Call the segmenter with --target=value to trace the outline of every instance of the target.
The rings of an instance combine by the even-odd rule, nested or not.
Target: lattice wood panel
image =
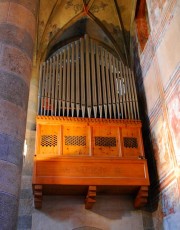
[[[78,155],[76,156],[83,155],[88,155],[89,153],[89,134],[87,126],[69,126],[65,125],[64,127],[63,125],[63,155]]]
[[[38,144],[38,154],[49,155],[57,155],[59,152],[58,148],[59,144],[59,138],[60,126],[56,126],[46,125],[45,126],[41,126],[39,127]]]
[[[121,134],[122,136],[121,143],[123,155],[125,157],[137,156],[142,156],[143,152],[142,151],[142,145],[140,133],[139,129],[135,128],[124,128],[122,129],[121,130]]]
[[[103,125],[105,126],[97,126],[93,127],[93,155],[96,156],[118,156],[119,154],[119,131],[118,127],[114,126],[109,126]]]

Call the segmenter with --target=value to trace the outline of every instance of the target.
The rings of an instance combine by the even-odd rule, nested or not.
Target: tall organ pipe
[[[109,76],[111,71],[110,67],[111,67],[109,58],[109,54],[106,52],[104,52],[105,58],[105,70],[106,68],[105,74],[106,78],[105,76],[106,84],[105,82],[106,87],[107,97],[107,101],[109,114],[109,118],[112,118],[112,100],[111,95],[110,80],[110,76]]]
[[[58,113],[59,117],[61,115],[62,99],[62,95],[63,79],[63,70],[62,72],[63,68],[63,52],[61,52],[59,58],[60,62],[58,64],[58,71],[59,81],[58,79],[59,85],[58,84],[59,88],[59,92],[58,96],[59,94],[59,98],[58,102],[59,100],[58,107]]]
[[[112,59],[113,57],[113,65],[112,63],[113,69],[113,84],[115,95],[115,104],[117,111],[117,115],[119,119],[120,117],[120,104],[118,94],[117,75],[118,77],[117,72],[117,68],[115,58],[113,55]],[[116,114],[115,117],[116,119]]]
[[[45,80],[44,89],[45,87],[44,91],[44,95],[43,108],[44,112],[43,110],[43,115],[46,115],[47,105],[47,94],[48,82],[48,78],[49,64],[49,60],[47,60],[46,65],[45,78]]]
[[[38,100],[38,113],[43,114],[43,109],[44,95],[44,91],[45,75],[45,67],[46,63],[43,63],[40,67],[40,74],[39,85]]]
[[[109,69],[110,75],[110,87],[111,95],[112,105],[114,116],[115,119],[116,117],[116,106],[115,95],[114,80],[114,72],[113,63],[113,59],[111,54],[109,54],[109,60],[110,66],[109,64],[110,71]]]
[[[54,91],[55,83],[55,56],[53,56],[52,61],[53,62],[52,65],[52,77],[51,92],[51,115],[54,115],[55,99],[55,93],[54,95],[55,89]]]
[[[118,62],[119,71],[120,75],[120,83],[121,95],[123,104],[124,116],[125,119],[128,119],[127,110],[127,102],[126,97],[125,93],[126,95],[125,81],[123,73],[123,70],[120,62]]]
[[[62,68],[63,74],[63,82],[62,93],[63,91],[62,96],[62,102],[63,116],[65,116],[65,112],[66,100],[66,91],[67,87],[66,86],[67,80],[66,65],[66,59],[67,61],[66,54],[66,49],[64,49],[63,56],[64,54],[63,60],[63,64]]]
[[[52,58],[50,58],[50,60],[49,67],[50,65],[48,76],[48,102],[47,109],[48,107],[47,111],[47,115],[49,116],[52,108],[51,103],[51,91],[52,77],[52,66],[53,68],[52,63]]]
[[[71,113],[72,117],[74,117],[75,101],[75,73],[74,69],[75,61],[74,57],[75,57],[74,43],[72,43],[71,47],[72,51],[71,56]]]
[[[102,87],[101,83],[100,68],[99,53],[100,53],[99,50],[99,46],[98,48],[97,44],[95,45],[96,51],[96,66],[97,82],[97,87],[98,91],[97,92],[98,97],[98,101],[99,113],[101,119],[102,117],[103,108],[102,95]]]
[[[67,65],[67,76],[66,74],[67,81],[67,85],[66,100],[66,104],[67,116],[69,116],[70,102],[70,82],[71,84],[70,79],[70,48],[68,45],[67,50],[67,63],[66,61]]]
[[[94,116],[96,119],[97,115],[97,87],[96,80],[95,65],[95,49],[93,40],[91,38],[90,42],[91,48],[91,72],[92,80],[91,91],[92,89],[93,107]]]
[[[60,55],[56,54],[56,58],[55,61],[56,59],[55,66],[55,110],[54,108],[55,112],[55,116],[57,116],[58,101],[58,81],[59,73],[58,75],[59,60],[59,56]]]
[[[118,97],[120,105],[120,113],[118,117],[123,119],[124,117],[123,105],[122,96],[122,92],[121,79],[122,81],[119,69],[118,61],[116,58],[115,63],[117,75],[116,80],[116,90]]]
[[[101,79],[102,83],[103,97],[103,102],[104,110],[105,118],[107,118],[107,110],[108,112],[107,107],[107,103],[108,105],[107,100],[106,85],[105,73],[105,69],[103,68],[105,68],[104,61],[104,49],[101,47],[100,51],[101,49]]]
[[[79,68],[80,70],[79,65],[79,41],[78,41],[74,44],[76,44],[76,109],[77,117],[79,117],[80,107],[81,104],[80,99],[80,91],[81,93],[80,86],[80,77]]]
[[[80,55],[81,71],[81,104],[82,116],[85,117],[85,105],[86,107],[85,100],[86,102],[85,93],[85,78],[84,63],[84,38],[80,38]]]
[[[85,35],[85,45],[86,49],[85,47],[86,61],[86,76],[85,74],[86,78],[86,92],[87,96],[86,94],[87,101],[86,99],[87,105],[87,109],[89,119],[91,116],[91,106],[92,108],[91,99],[91,84],[90,69],[90,59],[89,55],[90,55],[89,43],[89,39],[88,35]]]

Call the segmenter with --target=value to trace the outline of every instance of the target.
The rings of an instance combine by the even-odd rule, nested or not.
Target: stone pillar
[[[16,229],[18,209],[18,203],[21,177],[22,163],[22,155],[26,123],[27,105],[28,101],[30,78],[31,74],[33,51],[33,47],[35,38],[36,16],[36,12],[38,0],[0,0],[0,230],[12,230]]]
[[[30,86],[29,97],[26,128],[26,133],[25,137],[27,146],[27,151],[23,161],[23,167],[21,181],[21,189],[19,202],[18,221],[17,230],[27,229],[31,229],[32,227],[32,222],[33,204],[32,183],[32,172],[34,160],[35,148],[35,138],[36,130],[35,132],[36,121],[37,109],[38,87],[38,76],[39,76],[38,72],[39,66],[38,67],[34,64],[33,68],[32,69],[32,73]]]

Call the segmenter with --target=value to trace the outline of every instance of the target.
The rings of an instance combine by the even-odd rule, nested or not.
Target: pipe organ
[[[78,40],[74,41],[59,49],[40,66],[40,73],[38,103],[38,110],[36,136],[36,150],[34,162],[33,187],[35,207],[40,208],[42,204],[42,195],[62,191],[62,186],[67,190],[76,190],[80,187],[88,192],[85,201],[85,208],[91,208],[95,200],[96,193],[103,191],[109,191],[113,190],[136,194],[134,205],[137,208],[141,207],[147,202],[149,179],[148,174],[147,163],[144,157],[143,145],[141,133],[141,123],[139,119],[139,114],[137,96],[133,71],[122,63],[114,52],[105,47],[100,43],[90,38],[87,34]]]

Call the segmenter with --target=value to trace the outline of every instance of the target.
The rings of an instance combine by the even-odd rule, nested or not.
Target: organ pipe
[[[58,102],[59,102],[58,105],[58,116],[62,115],[61,114],[62,100],[62,95],[63,79],[63,71],[62,73],[63,67],[63,60],[62,58],[63,52],[60,52],[59,59],[59,63],[57,63],[58,67],[58,78],[59,76],[58,83],[59,92],[58,97],[59,95]]]
[[[95,64],[95,48],[93,40],[91,38],[90,44],[91,42],[91,53],[90,51],[91,55],[91,74],[92,78],[93,86],[91,86],[93,98],[93,109],[95,119],[97,116],[97,83],[96,79]]]
[[[43,110],[43,115],[47,115],[46,112],[48,108],[47,107],[47,93],[48,83],[48,79],[49,65],[49,60],[47,60],[45,67],[46,67],[45,76],[44,91],[44,97],[43,104],[43,108],[44,112]]]
[[[86,87],[85,84],[85,78],[84,63],[84,38],[80,38],[80,55],[81,71],[81,76],[80,74],[81,78],[81,103],[82,117],[85,117],[85,90],[86,92],[85,87]]]
[[[55,91],[54,89],[55,85],[55,66],[56,68],[55,63],[55,56],[53,56],[52,61],[53,61],[52,66],[52,77],[51,92],[51,103],[50,101],[51,105],[51,115],[54,115],[55,102],[54,97],[55,99],[55,93],[54,95]]]
[[[62,92],[63,92],[62,97],[62,103],[63,117],[65,114],[66,98],[66,91],[67,87],[66,85],[67,81],[66,64],[66,59],[67,61],[66,56],[66,49],[64,49],[63,56],[64,56],[63,59],[63,63],[62,70],[63,74],[61,75],[63,75],[63,79]]]
[[[38,100],[38,114],[39,112],[42,113],[42,108],[43,94],[42,90],[43,86],[43,81],[44,83],[43,78],[44,75],[45,77],[44,73],[42,73],[44,69],[44,63],[40,66],[40,70],[39,85]],[[42,96],[41,94],[42,91]]]
[[[55,59],[55,106],[54,111],[55,117],[57,115],[58,105],[58,74],[59,60],[59,56],[60,55],[56,54]]]
[[[99,49],[97,45],[98,44],[95,44],[96,52],[96,68],[97,84],[97,91],[98,99],[99,115],[101,119],[102,117],[103,106],[102,97],[102,88],[101,81],[100,68],[99,53]]]
[[[79,68],[80,70],[79,65],[79,54],[80,56],[79,51],[79,43],[77,40],[76,45],[76,109],[77,117],[79,117],[80,107],[80,103],[81,105],[80,100],[80,77]]]
[[[75,57],[74,43],[72,43],[71,48],[72,48],[71,57],[71,113],[72,117],[74,117],[75,101],[75,73],[74,69],[75,61],[74,57]]]
[[[104,58],[104,50],[101,46],[101,66],[100,64],[101,68],[101,78],[102,84],[103,96],[103,100],[104,112],[105,118],[107,118],[107,114],[108,110],[107,105],[108,104],[107,101],[106,85],[105,72],[104,67],[105,69]]]
[[[59,49],[45,62],[40,65],[40,71],[38,101],[38,114],[48,116],[57,116],[88,117],[131,119],[139,119],[139,111],[134,76],[130,68],[126,66],[112,53],[104,48],[103,45],[90,38],[87,34],[85,36]]]
[[[70,48],[68,45],[67,50],[67,62],[66,60],[67,68],[67,73],[66,77],[67,81],[67,85],[66,100],[66,104],[67,116],[69,116],[70,102],[70,83],[71,85],[70,78],[70,63],[71,65],[70,60]]]

